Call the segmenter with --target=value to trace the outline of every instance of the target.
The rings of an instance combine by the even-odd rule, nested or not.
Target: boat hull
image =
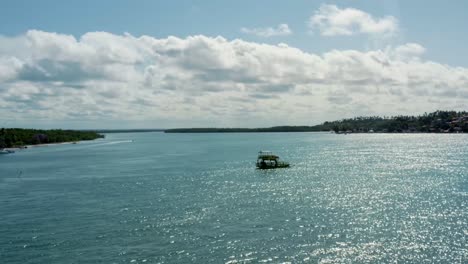
[[[256,165],[257,169],[272,169],[283,168],[287,168],[291,166],[287,163],[280,163],[276,165],[269,165],[259,164],[257,163]]]

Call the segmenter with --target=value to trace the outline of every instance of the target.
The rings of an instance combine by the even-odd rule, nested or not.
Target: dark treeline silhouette
[[[237,133],[260,132],[316,132],[323,131],[317,126],[275,126],[277,127],[263,128],[183,128],[169,129],[163,131],[166,133]]]
[[[324,129],[331,130],[338,132],[370,132],[370,131],[387,133],[409,133],[413,132],[434,133],[445,133],[468,132],[468,112],[444,111],[436,111],[432,113],[428,113],[418,116],[405,116],[381,117],[376,116],[372,117],[359,117],[330,122],[326,122],[321,125]]]
[[[89,131],[93,131],[99,133],[107,133],[105,134],[112,133],[134,133],[153,132],[162,132],[165,130],[163,129],[97,129],[95,130],[87,130]],[[86,130],[81,130],[84,131],[88,131]]]
[[[41,130],[31,129],[9,128],[0,128],[0,148],[20,147],[26,145],[31,145],[51,143],[73,142],[75,141],[92,140],[104,137],[104,136],[93,131],[62,130],[58,129],[54,130]]]
[[[329,122],[314,126],[279,126],[267,128],[186,128],[168,129],[163,132],[167,133],[224,133],[247,132],[308,132],[329,131],[353,133],[366,133],[370,132],[387,133],[410,133],[414,132],[425,133],[454,133],[461,132],[468,133],[468,112],[444,111],[436,111],[432,113],[428,113],[418,116],[403,116],[381,117],[377,116],[363,117],[358,117]]]

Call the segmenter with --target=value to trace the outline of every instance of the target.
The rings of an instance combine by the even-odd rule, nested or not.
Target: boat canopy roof
[[[258,155],[258,159],[271,160],[275,160],[279,158],[280,157],[274,154],[272,153],[274,152],[268,151],[259,151]]]

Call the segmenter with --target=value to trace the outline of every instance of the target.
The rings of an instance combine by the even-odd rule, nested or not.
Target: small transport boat
[[[279,160],[279,156],[278,156],[274,154],[270,151],[260,151],[258,154],[257,162],[256,163],[256,167],[259,169],[270,169],[281,168],[290,167],[289,163],[285,162]]]

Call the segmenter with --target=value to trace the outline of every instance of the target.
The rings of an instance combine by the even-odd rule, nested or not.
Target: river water
[[[340,135],[321,133],[171,134],[155,133],[138,133],[107,134],[105,139],[87,142],[31,148],[0,157],[0,263],[342,263],[468,263],[468,134],[362,134]],[[262,171],[254,168],[258,150],[271,150],[292,164],[292,168]]]

